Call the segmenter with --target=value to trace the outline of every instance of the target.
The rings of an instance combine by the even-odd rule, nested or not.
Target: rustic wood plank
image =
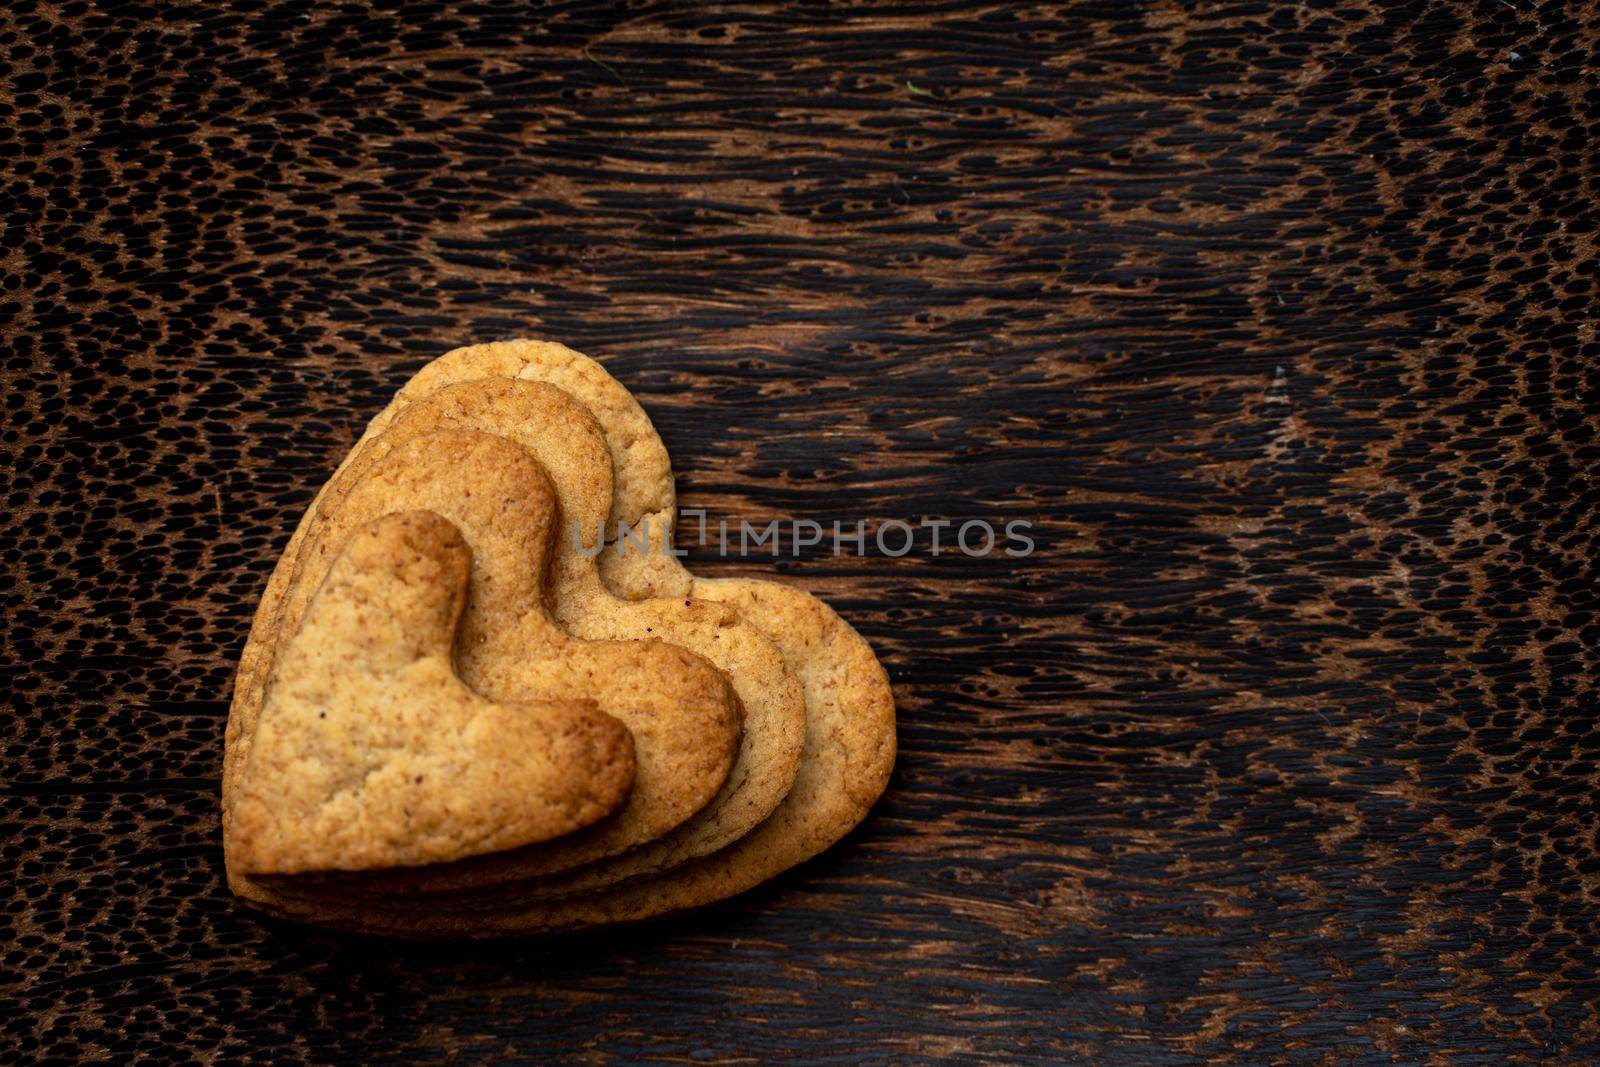
[[[1595,492],[1597,11],[1585,3],[1175,3],[548,6],[92,5],[14,0],[0,13],[3,417],[9,527],[2,558],[8,710],[0,722],[0,847],[6,860],[0,1022],[6,1061],[165,1059],[442,1063],[487,1058],[624,1062],[1584,1062],[1597,1056]],[[215,794],[230,675],[260,589],[297,516],[370,415],[422,361],[460,342],[545,335],[600,357],[646,402],[676,459],[684,502],[725,518],[1029,520],[1040,545],[1029,559],[805,555],[780,569],[838,605],[881,650],[900,699],[903,755],[891,792],[842,847],[759,892],[684,920],[549,944],[414,948],[335,938],[266,923],[230,903],[222,883]],[[707,572],[767,570],[698,555]]]

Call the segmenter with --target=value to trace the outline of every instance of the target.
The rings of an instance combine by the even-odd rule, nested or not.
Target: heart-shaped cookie
[[[446,869],[452,877],[471,877],[506,863],[574,865],[614,853],[669,832],[707,804],[725,782],[739,747],[740,729],[737,698],[724,675],[700,657],[641,632],[641,640],[589,641],[573,637],[550,614],[547,592],[560,515],[553,487],[543,468],[524,450],[508,441],[478,433],[448,432],[413,436],[386,453],[368,474],[323,497],[315,530],[279,568],[291,567],[293,617],[265,631],[259,623],[251,642],[281,642],[295,628],[344,540],[358,527],[392,510],[427,509],[456,524],[473,550],[473,574],[454,658],[471,688],[495,699],[590,697],[625,724],[634,737],[637,766],[634,794],[616,817],[588,832],[554,841],[534,852],[504,853]],[[234,714],[239,739],[229,751],[249,755],[262,686],[243,675],[236,687]],[[426,869],[390,874],[396,879],[427,878]]]
[[[241,876],[358,869],[445,862],[547,840],[592,824],[618,807],[628,795],[634,768],[631,737],[590,699],[496,704],[467,689],[451,667],[451,649],[466,597],[471,553],[456,528],[433,512],[386,514],[354,530],[331,565],[274,671],[248,760],[242,766],[225,846],[230,871]]]
[[[648,418],[630,395],[595,362],[559,345],[537,342],[511,342],[456,350],[424,368],[370,425],[363,442],[378,438],[412,404],[458,383],[498,378],[544,381],[568,390],[596,416],[613,457],[616,489],[610,519],[636,529],[650,515],[656,551],[644,556],[608,547],[600,558],[604,581],[621,596],[697,595],[729,602],[771,636],[802,683],[806,704],[805,748],[798,775],[786,799],[755,831],[715,854],[630,885],[554,901],[541,899],[545,883],[533,883],[527,899],[500,895],[494,908],[442,906],[445,898],[393,898],[379,910],[360,900],[327,899],[273,902],[270,910],[332,925],[411,937],[527,933],[638,919],[697,906],[737,893],[823,850],[860,821],[886,785],[895,752],[893,700],[883,671],[867,644],[831,608],[803,592],[781,584],[741,579],[697,580],[658,548],[669,541],[674,508],[670,464]],[[268,602],[283,594],[269,589]]]

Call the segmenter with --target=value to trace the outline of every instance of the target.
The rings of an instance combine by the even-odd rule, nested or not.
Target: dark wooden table
[[[5,859],[0,1060],[519,1062],[1575,1063],[1599,1056],[1596,525],[1598,12],[1583,2],[897,4],[684,6],[94,5],[10,0],[0,18],[0,311],[6,506],[0,852]],[[523,335],[557,338],[600,358],[644,400],[673,453],[684,503],[726,518],[1029,520],[1039,545],[1028,559],[808,554],[779,569],[836,604],[878,647],[898,693],[903,753],[889,794],[848,842],[764,889],[685,919],[550,943],[415,947],[322,935],[264,921],[232,903],[221,882],[216,787],[231,675],[261,586],[298,515],[367,419],[422,361],[460,343]],[[772,563],[700,557],[701,571],[765,573]]]

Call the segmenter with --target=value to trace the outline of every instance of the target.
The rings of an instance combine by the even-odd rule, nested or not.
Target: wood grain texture
[[[1598,1056],[1596,521],[1597,12],[1592,4],[1307,2],[771,5],[92,5],[11,0],[0,14],[0,321],[8,534],[1,545],[6,701],[0,728],[1,1059],[457,1062],[1580,1063]],[[261,587],[296,518],[368,418],[422,361],[463,342],[545,335],[597,356],[646,403],[673,454],[684,504],[724,517],[1028,519],[1040,542],[1028,560],[804,556],[780,568],[839,608],[881,651],[901,707],[897,779],[869,822],[836,850],[760,891],[686,919],[552,944],[422,948],[341,939],[263,922],[231,902],[222,886],[216,792],[230,676]],[[698,558],[701,573],[765,573],[771,564]]]

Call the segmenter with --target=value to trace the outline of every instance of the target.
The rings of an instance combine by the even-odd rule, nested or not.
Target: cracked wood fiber
[[[0,1059],[455,1063],[500,1056],[528,1062],[1579,1063],[1600,1055],[1596,835],[1596,255],[1599,14],[1582,2],[893,4],[830,6],[92,5],[11,0],[0,13],[0,317],[7,522],[3,559]],[[765,888],[685,919],[551,943],[424,947],[349,940],[265,921],[233,903],[223,887],[216,792],[230,679],[258,594],[297,517],[368,419],[423,361],[459,344],[523,335],[554,338],[597,357],[642,399],[675,458],[684,505],[720,518],[1031,520],[1039,549],[1029,558],[902,557],[806,555],[778,569],[835,605],[876,646],[896,686],[902,754],[890,792],[844,844]],[[697,549],[689,562],[706,575],[771,572]]]

